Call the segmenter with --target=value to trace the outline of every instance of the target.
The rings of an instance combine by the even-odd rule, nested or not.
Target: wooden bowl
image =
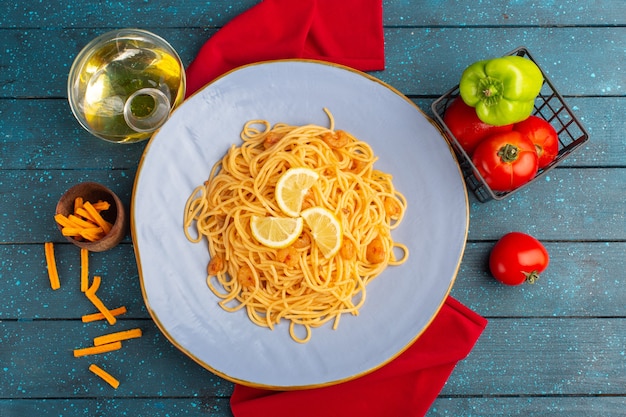
[[[113,225],[111,229],[104,237],[96,241],[79,240],[69,236],[65,236],[66,239],[75,245],[93,252],[102,252],[110,249],[119,244],[126,234],[128,229],[128,222],[125,208],[123,204],[116,194],[104,185],[94,182],[83,182],[72,187],[63,194],[57,204],[55,213],[67,216],[74,213],[74,202],[77,197],[82,197],[84,201],[88,201],[94,203],[100,200],[106,201],[110,203],[110,209],[101,212],[102,217]],[[60,233],[62,227],[57,223]]]

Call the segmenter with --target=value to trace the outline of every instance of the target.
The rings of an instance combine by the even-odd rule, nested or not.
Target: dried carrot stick
[[[122,345],[121,341],[117,341],[119,342],[115,342],[103,345],[95,346],[84,348],[76,349],[73,351],[74,357],[79,357],[98,354],[105,353],[121,349]]]
[[[76,197],[74,201],[74,210],[76,213],[77,209],[82,208],[83,204],[83,198],[81,197]]]
[[[74,226],[70,227],[63,227],[61,231],[63,236],[75,236],[79,235],[82,228]]]
[[[98,312],[99,313],[95,313],[84,315],[82,317],[82,322],[85,323],[92,322],[105,319],[105,317],[102,313]],[[122,306],[114,309],[111,309],[110,312],[113,316],[118,316],[126,313],[127,311],[126,307]]]
[[[46,261],[50,283],[52,289],[56,290],[60,288],[60,284],[54,251],[53,242],[45,242],[44,246]]]
[[[79,227],[84,228],[94,228],[98,227],[98,224],[97,224],[87,221],[77,215],[71,214],[67,217],[72,223]]]
[[[63,236],[68,236],[76,238],[82,237],[90,241],[94,241],[98,240],[104,236],[103,228],[97,227],[90,228],[68,227],[63,227],[61,231]]]
[[[89,270],[89,252],[86,248],[81,248],[80,253],[81,261],[81,265],[80,286],[81,292],[85,292],[88,288]]]
[[[100,336],[94,338],[94,346],[98,346],[111,343],[118,341],[129,340],[127,339],[138,338],[142,336],[142,332],[140,328],[135,328],[133,329],[127,330],[108,334]]]
[[[101,276],[97,275],[96,274],[93,278],[92,284],[90,285],[86,291],[86,293],[88,292],[92,292],[95,294],[99,288],[101,284]]]
[[[101,378],[110,385],[114,388],[116,389],[118,388],[120,383],[117,379],[107,372],[101,368],[94,364],[89,365],[89,370]]]
[[[93,206],[90,202],[86,201],[83,206],[88,213],[95,219],[97,224],[101,227],[102,227],[105,233],[105,234],[109,232],[111,228],[111,224],[102,218],[102,217],[99,213]]]
[[[116,324],[116,319],[107,308],[104,304],[98,297],[97,295],[86,292],[87,297],[94,305],[104,316],[110,325]]]
[[[101,279],[99,276],[94,276],[92,286],[88,288],[85,292],[86,296],[92,303],[104,316],[110,325],[116,324],[116,317],[112,315],[110,311],[100,299],[96,294],[96,292],[100,285]]]
[[[102,228],[101,227],[97,227],[95,228],[86,228],[79,230],[79,235],[85,239],[92,242],[96,241],[104,237],[104,232]]]
[[[65,216],[63,214],[57,213],[54,217],[56,222],[61,226],[64,227],[72,227],[74,226],[72,222]]]
[[[81,208],[77,208],[74,213],[75,214],[93,223],[94,223],[94,227],[96,225],[96,221],[91,215],[84,207],[79,207]]]
[[[102,211],[107,210],[109,209],[111,204],[107,201],[100,200],[95,203],[92,203],[93,206],[98,212]]]

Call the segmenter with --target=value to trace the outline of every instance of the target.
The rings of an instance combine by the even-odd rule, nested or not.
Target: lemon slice
[[[253,237],[260,243],[271,248],[283,248],[292,244],[300,235],[303,229],[303,218],[256,216],[252,216],[250,225]]]
[[[341,247],[342,239],[342,228],[340,222],[331,211],[322,207],[312,207],[302,211],[301,215],[307,225],[310,229],[316,244],[324,256],[327,258],[334,256]]]
[[[275,198],[280,209],[287,215],[293,217],[299,216],[304,198],[306,194],[311,187],[319,178],[319,174],[311,169],[304,167],[296,167],[288,170],[280,177],[276,185],[275,192]]]

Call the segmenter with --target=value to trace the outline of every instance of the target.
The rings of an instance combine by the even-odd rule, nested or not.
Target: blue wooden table
[[[542,180],[504,201],[480,203],[471,195],[469,240],[452,295],[488,319],[490,323],[468,358],[459,364],[429,412],[429,416],[565,416],[626,416],[626,220],[624,202],[626,195],[626,6],[622,0],[574,1],[387,0],[384,5],[387,68],[372,74],[400,90],[428,113],[432,102],[456,83],[464,66],[481,58],[501,55],[519,46],[527,46],[590,133],[590,141]],[[107,278],[101,289],[109,306],[125,305],[129,311],[120,320],[121,328],[141,327],[145,334],[106,359],[107,368],[122,381],[116,391],[86,370],[90,359],[72,357],[72,350],[108,329],[106,324],[83,325],[80,316],[94,309],[76,286],[64,286],[52,292],[46,273],[43,242],[54,241],[60,275],[79,277],[80,252],[60,236],[52,219],[57,198],[71,185],[88,179],[107,184],[128,204],[136,169],[146,143],[120,146],[95,139],[79,127],[67,104],[66,78],[75,54],[91,39],[115,27],[141,27],[161,35],[175,47],[187,65],[203,43],[223,25],[258,0],[177,1],[135,0],[120,2],[50,0],[2,2],[0,20],[0,416],[230,416],[229,401],[232,384],[206,371],[173,347],[154,326],[144,305],[130,235],[112,251],[90,255],[90,267]],[[512,230],[526,231],[543,241],[551,255],[551,264],[537,284],[510,288],[496,283],[485,268],[489,250],[499,237]]]

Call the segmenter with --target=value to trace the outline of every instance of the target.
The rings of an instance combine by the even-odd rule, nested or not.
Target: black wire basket
[[[507,54],[520,56],[531,60],[538,66],[542,73],[544,80],[540,93],[536,99],[533,114],[549,122],[555,129],[558,135],[559,149],[556,158],[548,165],[538,171],[535,177],[525,184],[511,191],[503,192],[492,190],[478,172],[470,157],[462,147],[446,125],[443,120],[446,111],[455,98],[460,95],[458,85],[450,90],[432,104],[432,111],[437,122],[441,127],[455,152],[468,187],[476,196],[480,202],[486,202],[493,199],[501,200],[527,186],[543,176],[549,171],[555,167],[565,158],[588,140],[588,133],[558,92],[541,67],[533,58],[527,49],[523,47],[519,47]]]

